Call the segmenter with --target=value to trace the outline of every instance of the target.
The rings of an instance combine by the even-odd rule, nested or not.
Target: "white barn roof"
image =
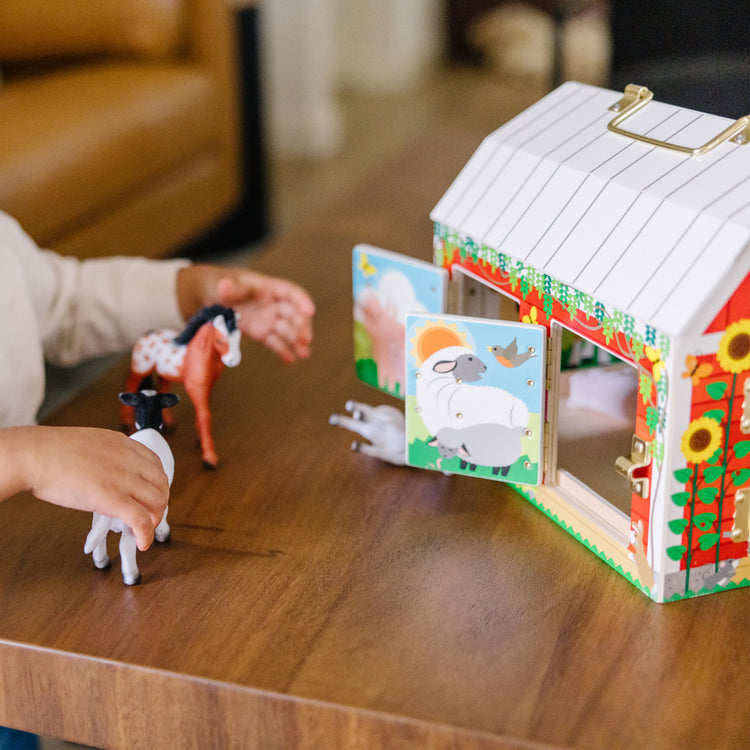
[[[727,142],[698,157],[647,144],[607,130],[607,124],[615,115],[609,108],[623,98],[621,93],[567,82],[486,138],[431,213],[432,219],[562,281],[670,335],[703,332],[750,269],[750,146]],[[689,147],[700,146],[730,125],[730,120],[652,101],[621,125],[632,131]]]

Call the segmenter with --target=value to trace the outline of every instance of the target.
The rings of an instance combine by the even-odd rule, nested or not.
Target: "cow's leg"
[[[119,548],[121,560],[121,566],[124,583],[128,585],[135,585],[140,583],[141,578],[136,561],[136,552],[137,550],[136,539],[131,529],[127,526],[122,532],[120,538]]]
[[[167,507],[160,522],[155,529],[155,537],[156,541],[162,543],[167,541],[170,536],[170,528],[167,520],[168,507]]]
[[[104,534],[104,535],[102,540],[91,550],[92,554],[92,559],[96,568],[101,569],[108,567],[110,563],[110,559],[107,552],[107,540],[108,532]],[[92,522],[92,531],[96,525],[100,518],[104,518],[99,514],[94,512]]]
[[[95,567],[99,569],[103,569],[109,566],[110,562],[110,559],[107,552],[106,539],[105,541],[95,547],[92,553],[92,557]]]

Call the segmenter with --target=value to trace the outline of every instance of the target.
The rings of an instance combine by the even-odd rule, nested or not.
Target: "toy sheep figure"
[[[405,420],[403,412],[395,407],[388,405],[370,406],[366,404],[350,400],[345,405],[346,410],[351,413],[352,417],[334,414],[329,417],[330,425],[337,425],[355,431],[371,443],[353,442],[352,449],[397,465],[405,465]]]
[[[163,425],[162,409],[174,406],[180,399],[175,393],[158,393],[152,390],[143,390],[137,393],[120,393],[119,398],[122,403],[135,408],[135,423],[137,431],[129,437],[154,451],[160,459],[171,487],[174,474],[174,458],[170,448],[160,431]],[[136,541],[132,530],[119,519],[94,513],[91,530],[86,539],[84,551],[87,555],[91,552],[95,567],[102,569],[108,566],[110,561],[107,551],[106,542],[109,531],[121,532],[119,547],[123,580],[126,585],[135,585],[141,582],[141,576],[136,563]],[[167,508],[165,508],[163,516],[154,533],[157,542],[164,542],[169,538],[170,530],[167,520]]]

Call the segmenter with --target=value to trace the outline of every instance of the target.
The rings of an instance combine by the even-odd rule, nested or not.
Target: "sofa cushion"
[[[0,138],[0,206],[24,224],[27,216],[34,216],[35,240],[50,246],[58,237],[95,218],[97,211],[104,212],[157,184],[192,160],[220,151],[214,84],[208,73],[185,65],[122,63],[103,63],[5,83],[1,103]]]
[[[63,0],[0,0],[0,61],[23,61],[69,57],[82,57],[94,55],[127,56],[142,59],[161,59],[174,53],[183,38],[183,0]]]

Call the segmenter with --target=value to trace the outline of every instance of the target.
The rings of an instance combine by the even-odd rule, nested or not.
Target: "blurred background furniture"
[[[702,0],[613,0],[611,10],[612,75],[611,87],[619,90],[631,82],[648,86],[660,101],[734,118],[750,114],[750,0],[723,0],[717,3],[707,3]]]
[[[648,0],[446,0],[447,39],[449,56],[454,62],[490,65],[500,70],[503,56],[524,55],[531,61],[541,51],[532,42],[543,38],[551,57],[548,86],[553,87],[570,77],[621,91],[629,82],[648,86],[659,101],[734,118],[744,116],[750,109],[750,0],[724,0],[720,3],[707,3],[702,0],[661,0],[655,3]],[[585,56],[587,43],[594,37],[568,38],[576,22],[597,10],[607,37],[609,70],[607,80],[587,80],[584,66],[582,77],[580,67],[571,74],[570,58]],[[498,32],[498,24],[513,24],[513,8],[518,13],[526,10],[526,21],[515,44],[508,45],[509,33]],[[480,30],[493,15],[496,19],[494,31]],[[543,33],[542,27],[551,22],[552,34]]]
[[[265,176],[246,173],[258,159],[257,142],[245,149],[248,129],[259,125],[246,121],[252,108],[246,97],[258,95],[252,85],[240,91],[238,69],[249,75],[258,74],[254,53],[254,17],[249,2],[240,14],[224,0],[141,0],[137,2],[73,0],[32,0],[22,3],[0,1],[0,144],[0,208],[16,217],[40,245],[83,257],[114,253],[164,256],[197,241],[219,228],[250,237],[264,231],[263,198],[247,198],[246,185],[261,186]]]
[[[451,59],[458,62],[481,62],[481,55],[471,43],[469,37],[469,28],[483,15],[503,4],[507,4],[505,0],[447,0],[448,53]],[[602,0],[524,0],[519,4],[531,6],[543,12],[553,21],[553,44],[552,53],[551,88],[556,87],[564,81],[564,72],[565,64],[563,50],[563,36],[566,23],[575,16],[595,6],[603,6]]]

